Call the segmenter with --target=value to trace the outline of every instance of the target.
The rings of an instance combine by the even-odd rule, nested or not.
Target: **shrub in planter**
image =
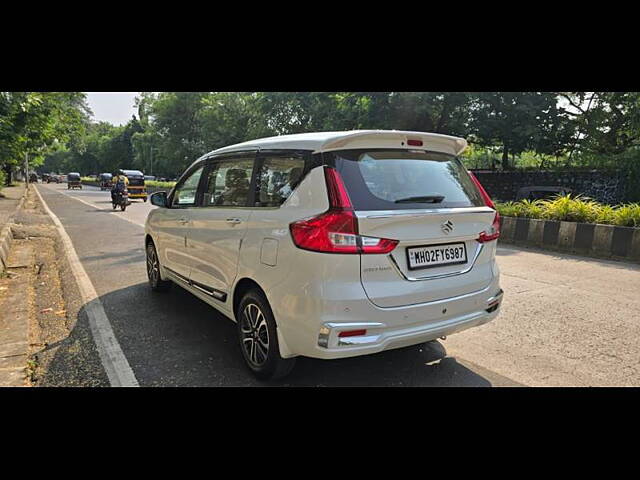
[[[636,203],[616,206],[603,205],[588,198],[582,197],[572,197],[568,194],[548,200],[509,202],[495,205],[502,216],[523,217],[538,219],[544,219],[569,222],[594,223],[633,227],[640,227],[640,204]]]
[[[640,204],[630,204],[619,206],[615,211],[615,215],[614,224],[619,226],[634,227],[640,227]]]

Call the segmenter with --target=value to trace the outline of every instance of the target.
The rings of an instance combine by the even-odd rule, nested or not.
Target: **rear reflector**
[[[349,337],[365,335],[366,333],[366,329],[361,329],[359,330],[343,331],[339,333],[338,337]]]
[[[422,140],[408,139],[406,143],[410,146],[423,146],[423,142]]]

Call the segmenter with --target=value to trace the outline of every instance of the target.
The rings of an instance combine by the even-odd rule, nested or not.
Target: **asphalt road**
[[[505,297],[501,315],[491,323],[452,336],[445,340],[363,357],[329,361],[300,358],[292,374],[277,385],[322,386],[411,386],[640,385],[640,266],[501,247],[498,254]],[[110,194],[93,187],[68,191],[65,184],[38,184],[38,188],[44,199],[63,224],[100,299],[122,349],[141,386],[247,386],[272,385],[256,381],[244,366],[236,337],[235,324],[198,299],[175,285],[168,294],[154,294],[147,286],[143,240],[145,219],[152,205],[134,200],[125,212],[111,210]]]

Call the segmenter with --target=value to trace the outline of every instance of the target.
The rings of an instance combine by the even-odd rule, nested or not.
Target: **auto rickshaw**
[[[79,173],[75,172],[72,172],[67,175],[67,183],[68,189],[72,189],[77,188],[82,189],[81,177]]]
[[[112,182],[113,175],[110,173],[102,173],[99,177],[99,183],[101,191],[108,190],[109,190],[113,187]]]
[[[141,198],[145,203],[147,200],[147,192],[145,184],[144,174],[137,170],[124,170],[122,169],[118,171],[121,175],[125,175],[129,181],[128,189],[129,199]]]

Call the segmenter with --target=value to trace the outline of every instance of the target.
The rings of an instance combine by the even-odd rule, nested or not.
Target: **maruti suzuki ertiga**
[[[331,359],[363,355],[425,342],[488,322],[497,316],[502,298],[495,255],[500,219],[484,189],[456,157],[467,147],[464,139],[420,132],[365,130],[311,133],[265,138],[218,149],[199,158],[188,168],[171,191],[154,193],[151,202],[158,207],[149,214],[146,224],[146,247],[149,282],[153,290],[163,290],[174,282],[236,321],[239,343],[248,367],[261,379],[281,377],[289,373],[297,356]]]

